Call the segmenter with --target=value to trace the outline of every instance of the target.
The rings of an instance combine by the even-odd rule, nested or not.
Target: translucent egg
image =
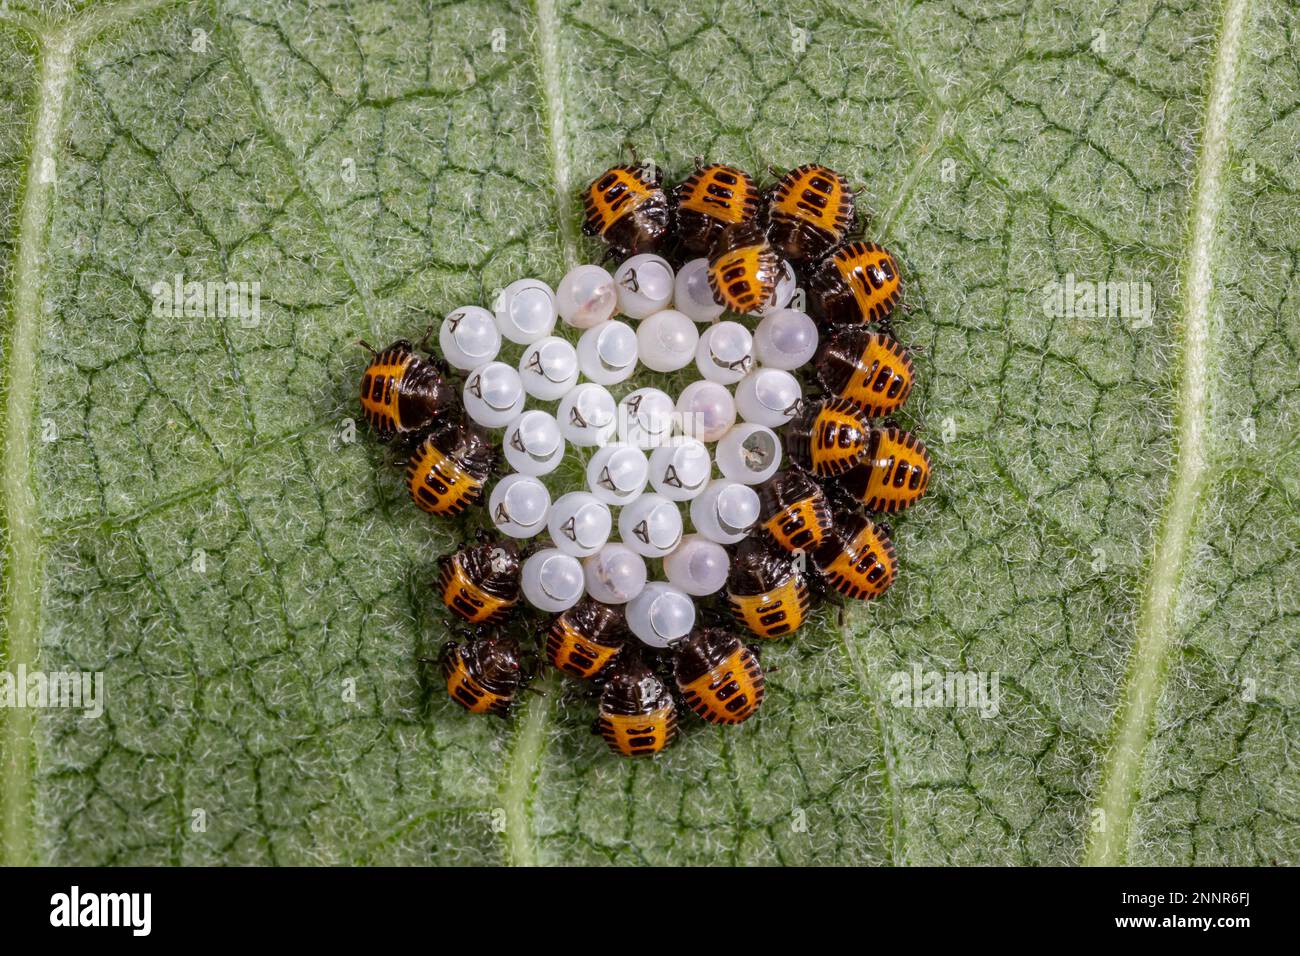
[[[744,539],[758,520],[760,512],[760,499],[754,488],[742,483],[726,479],[712,481],[702,494],[690,502],[690,518],[695,530],[711,540],[721,544],[735,544]]]
[[[494,488],[489,498],[488,508],[492,521],[501,532],[515,538],[531,538],[546,528],[547,516],[551,503],[550,494],[542,483],[535,478],[526,475],[512,474],[502,479]]]
[[[817,351],[819,337],[816,323],[806,313],[792,309],[777,309],[766,314],[759,322],[754,335],[755,357],[761,366],[791,371],[809,363]]]
[[[501,362],[493,361],[474,369],[467,377],[462,396],[466,412],[478,424],[491,428],[498,428],[506,426],[523,411],[525,395],[519,373],[508,365]]]
[[[666,443],[672,435],[675,424],[675,403],[666,393],[654,388],[642,388],[634,391],[625,397],[618,405],[618,429],[620,440],[644,449],[654,448]]]
[[[624,544],[644,557],[663,557],[676,548],[682,536],[683,524],[680,511],[675,503],[657,494],[649,493],[641,496],[621,510],[619,518],[619,536]]]
[[[566,610],[578,602],[583,593],[585,582],[583,566],[576,557],[563,553],[555,548],[546,548],[535,553],[524,561],[521,576],[521,586],[525,599],[533,606],[545,612],[556,613]]]
[[[618,294],[614,279],[606,269],[593,263],[575,267],[564,276],[556,290],[556,304],[558,313],[565,323],[578,329],[587,329],[611,318],[618,306]]]
[[[664,258],[652,254],[640,254],[631,257],[622,263],[615,272],[614,279],[617,289],[619,308],[622,313],[634,319],[643,319],[668,307],[672,299],[674,288],[674,276],[671,266]]]
[[[697,438],[682,437],[656,449],[650,457],[650,483],[656,492],[673,501],[687,501],[701,494],[710,481],[713,462],[708,450]]]
[[[788,261],[781,259],[780,266],[781,271],[774,289],[773,296],[765,306],[761,307],[759,312],[762,316],[774,311],[786,308],[794,297],[798,283],[797,277],[792,267]]]
[[[682,435],[706,442],[718,441],[736,422],[737,408],[731,392],[723,385],[709,381],[696,381],[687,386],[680,395],[675,409],[678,417],[678,427]]]
[[[655,313],[644,319],[637,328],[638,354],[641,363],[653,371],[668,372],[679,370],[689,364],[695,356],[700,337],[695,325],[684,313],[669,308]]]
[[[439,332],[439,344],[446,361],[456,369],[471,370],[496,358],[501,346],[502,338],[492,314],[485,309],[474,306],[464,306],[452,312],[443,320]]]
[[[595,553],[608,541],[612,527],[612,516],[608,507],[588,492],[569,492],[555,501],[548,518],[547,527],[553,542],[562,552],[578,557],[586,557]]]
[[[578,446],[589,447],[604,444],[614,432],[618,424],[618,409],[609,391],[599,384],[584,383],[577,386],[561,399],[556,415],[563,436],[567,442]]]
[[[548,284],[535,279],[522,279],[511,283],[501,292],[494,304],[495,320],[502,335],[516,344],[527,345],[551,334],[555,326],[557,314],[555,296]]]
[[[530,345],[522,355],[519,366],[523,387],[528,394],[543,401],[556,401],[576,385],[579,372],[577,354],[572,344],[556,336],[548,336]]]
[[[540,410],[530,410],[524,412],[507,426],[503,439],[504,455],[511,467],[524,475],[537,476],[548,474],[556,468],[565,455],[565,445],[558,422],[548,412]]]
[[[621,543],[611,542],[602,547],[596,554],[583,560],[587,592],[595,600],[608,604],[623,604],[640,594],[647,582],[647,570],[645,560],[638,554]]]
[[[730,560],[726,550],[722,545],[699,534],[691,534],[683,537],[678,547],[662,560],[668,582],[693,596],[702,597],[718,592],[726,584],[730,566]]]
[[[696,611],[693,600],[681,590],[671,585],[660,582],[649,582],[640,593],[628,603],[626,611],[627,624],[632,633],[646,645],[662,649],[688,635],[695,625]]]
[[[588,462],[586,473],[588,487],[597,499],[609,505],[620,506],[625,505],[641,495],[648,480],[649,466],[645,453],[636,446],[623,443],[612,443],[599,449]]]
[[[708,280],[708,258],[699,258],[686,263],[676,275],[673,303],[674,308],[684,313],[697,323],[710,323],[720,317],[725,310],[724,306],[716,301]]]
[[[753,366],[753,337],[746,327],[734,321],[723,321],[708,327],[700,334],[694,362],[706,380],[727,385],[739,382]]]
[[[788,371],[772,368],[759,368],[744,378],[736,387],[735,398],[737,410],[745,421],[773,428],[786,424],[798,412],[802,394],[798,380]]]
[[[611,320],[592,327],[583,333],[578,342],[577,351],[580,371],[589,381],[602,385],[613,385],[624,381],[634,373],[637,367],[638,343],[636,332],[628,325],[620,321]]]
[[[749,422],[734,426],[718,443],[715,452],[718,467],[726,478],[750,485],[760,484],[775,474],[782,460],[781,442],[771,428]]]

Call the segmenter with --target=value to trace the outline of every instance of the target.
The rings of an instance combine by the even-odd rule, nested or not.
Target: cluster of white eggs
[[[662,647],[690,632],[696,619],[693,597],[713,594],[724,587],[730,567],[726,546],[743,540],[759,517],[760,499],[754,487],[773,476],[781,464],[782,446],[775,431],[796,413],[802,390],[792,371],[812,360],[818,344],[817,326],[806,313],[788,307],[795,293],[795,276],[788,266],[753,333],[742,323],[724,320],[708,283],[706,258],[692,260],[676,273],[662,257],[645,253],[628,258],[612,275],[599,265],[580,265],[566,274],[555,291],[536,278],[514,281],[499,294],[492,311],[472,306],[454,310],[440,326],[440,344],[446,361],[467,373],[463,396],[466,414],[482,427],[503,429],[503,452],[513,471],[492,489],[488,504],[492,521],[502,533],[523,540],[547,530],[552,544],[525,559],[520,583],[526,601],[546,612],[562,612],[587,595],[606,604],[625,604],[629,629],[649,646]],[[676,400],[657,388],[637,388],[617,402],[608,388],[629,380],[639,364],[661,374],[681,370],[694,362],[702,378],[686,386]],[[586,487],[554,499],[540,479],[561,464],[568,446],[593,450],[586,464]],[[517,367],[497,360],[503,338],[525,347]],[[576,346],[553,333],[559,319],[581,332]],[[647,559],[661,559],[667,582],[648,581]],[[525,407],[528,398],[558,405],[555,411]],[[680,505],[687,505],[693,533],[686,534]]]

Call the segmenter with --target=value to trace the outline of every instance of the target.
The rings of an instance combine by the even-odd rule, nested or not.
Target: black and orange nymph
[[[754,652],[728,631],[717,628],[702,628],[693,631],[673,648],[673,665],[676,684],[687,705],[709,723],[740,724],[757,712],[765,697],[765,680],[762,669]]]
[[[769,239],[778,253],[787,259],[797,263],[815,259],[843,240],[853,225],[855,217],[855,194],[841,174],[823,165],[806,164],[790,170],[768,192],[767,218]]]
[[[448,694],[455,701],[471,713],[489,713],[505,717],[513,701],[525,682],[519,644],[512,638],[490,633],[461,644],[450,640],[442,646],[440,662]]]
[[[482,500],[484,485],[490,476],[496,460],[496,447],[489,437],[475,426],[466,424],[441,428],[427,435],[411,455],[406,470],[408,489],[417,506],[428,513],[438,515],[456,515]]]
[[[639,659],[633,657],[616,663],[600,695],[598,717],[593,730],[601,736],[614,754],[625,756],[651,756],[664,750],[676,736],[678,719],[675,700],[667,685]]]
[[[620,258],[657,249],[669,232],[670,220],[669,201],[662,187],[662,172],[651,164],[639,165],[626,164],[612,167],[593,180],[583,191],[584,215],[582,229],[585,235],[599,238],[606,242],[612,254]]]
[[[802,554],[818,546],[832,525],[832,515],[830,506],[821,487],[804,472],[792,467],[779,472],[758,488],[761,509],[758,523],[781,549],[794,554]]]
[[[685,252],[698,256],[707,255],[724,229],[738,223],[757,221],[760,211],[760,195],[750,175],[735,167],[717,163],[697,166],[689,178],[673,190],[675,233],[679,244]]]
[[[714,242],[708,257],[708,281],[715,300],[730,310],[743,314],[756,314],[771,301],[782,273],[780,260],[761,229],[752,222],[742,222],[725,228]]]
[[[500,620],[519,601],[521,564],[516,546],[509,540],[491,541],[485,540],[468,546],[443,559],[436,587],[443,603],[447,608],[471,623],[482,625]]]
[[[418,355],[412,343],[406,340],[398,340],[379,352],[364,342],[359,343],[373,354],[363,374],[360,389],[360,400],[365,418],[381,440],[387,441],[395,435],[407,434],[423,430],[459,409],[459,398],[456,387],[447,380],[435,360]]]
[[[596,677],[606,670],[622,651],[628,632],[622,607],[602,603],[587,597],[576,605],[556,616],[549,627],[546,643],[546,657],[551,665],[577,677],[587,679]]]
[[[812,364],[812,373],[821,386],[833,395],[853,401],[868,418],[884,417],[894,413],[906,402],[916,379],[911,355],[893,336],[861,326],[836,327],[819,347]]]
[[[761,537],[751,537],[738,545],[733,557],[725,589],[727,603],[735,620],[757,636],[769,639],[783,637],[798,629],[806,620],[811,604],[807,583],[791,555],[773,548]]]

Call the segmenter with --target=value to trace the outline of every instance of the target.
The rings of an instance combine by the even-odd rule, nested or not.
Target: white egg
[[[736,422],[737,408],[731,392],[723,385],[710,381],[695,381],[682,390],[676,405],[678,428],[682,435],[706,442],[718,441]]]
[[[555,548],[547,548],[533,554],[524,561],[521,574],[521,588],[525,598],[531,605],[545,612],[556,613],[566,610],[576,604],[583,594],[585,581],[582,564],[576,557],[562,552]]]
[[[695,357],[700,337],[695,325],[684,313],[670,309],[655,313],[644,319],[637,328],[638,356],[641,363],[651,370],[659,372],[672,372],[686,367]]]
[[[507,426],[503,439],[504,455],[511,467],[524,475],[537,476],[548,474],[556,468],[565,455],[565,444],[559,425],[554,417],[544,410],[527,410]]]
[[[608,390],[599,384],[585,383],[578,385],[561,399],[556,415],[565,441],[578,446],[589,447],[603,444],[612,436],[618,424],[618,408]]]
[[[641,495],[648,480],[649,466],[645,453],[634,445],[623,443],[613,443],[600,448],[588,462],[586,476],[589,489],[596,498],[609,505],[618,506],[626,505]]]
[[[520,414],[524,407],[525,395],[520,377],[516,370],[501,362],[493,361],[474,369],[467,377],[462,396],[466,412],[478,424],[491,428],[504,427]]]
[[[710,481],[713,462],[708,450],[697,438],[675,438],[668,444],[655,449],[650,458],[650,482],[656,492],[673,501],[687,501],[701,494]]]
[[[691,534],[683,537],[678,547],[663,559],[664,572],[670,583],[691,595],[699,597],[710,595],[722,589],[728,577],[730,561],[727,551],[722,545],[700,534]]]
[[[695,357],[697,367],[706,380],[727,385],[738,383],[753,366],[753,337],[746,327],[735,321],[723,321],[708,327],[700,335]]]
[[[627,324],[620,321],[611,320],[592,327],[583,333],[578,342],[577,351],[581,374],[592,382],[606,386],[621,383],[630,377],[637,369],[638,343],[636,332]]]
[[[688,261],[676,275],[673,303],[674,308],[684,313],[697,323],[711,323],[722,315],[725,310],[725,306],[716,301],[708,280],[708,258],[701,258]]]
[[[757,485],[771,477],[778,469],[782,459],[782,447],[779,439],[770,428],[752,423],[743,423],[735,426],[718,442],[715,452],[717,464],[725,477],[749,485]]]
[[[677,547],[683,534],[683,524],[680,511],[673,501],[654,493],[648,493],[641,496],[621,510],[619,518],[619,536],[624,544],[642,556],[652,558],[665,556]]]
[[[694,529],[709,539],[721,544],[735,544],[747,537],[760,515],[760,499],[754,488],[742,483],[726,479],[712,481],[704,492],[690,502],[690,517]]]
[[[695,625],[696,611],[693,600],[681,590],[671,585],[660,582],[651,582],[634,598],[629,602],[626,611],[628,627],[637,638],[648,646],[662,649],[688,635]]]
[[[562,496],[554,502],[546,525],[555,546],[565,553],[578,557],[585,557],[597,552],[608,541],[612,528],[612,516],[608,507],[588,492],[570,492]]]
[[[667,394],[656,388],[642,388],[629,393],[618,405],[618,429],[620,440],[644,449],[654,448],[667,442],[672,436],[676,421],[675,404]]]
[[[455,368],[468,371],[495,359],[501,347],[502,338],[492,314],[488,310],[474,306],[465,306],[451,312],[442,322],[439,332],[439,343],[445,360]]]
[[[802,394],[798,380],[789,371],[764,367],[751,372],[736,386],[735,399],[738,412],[745,421],[773,428],[786,424],[799,410]]]
[[[573,268],[564,276],[556,290],[556,304],[558,313],[565,323],[578,329],[589,329],[612,317],[618,305],[618,292],[613,278],[607,270],[596,264],[585,264]]]
[[[595,600],[608,604],[623,604],[640,594],[647,582],[647,568],[644,558],[621,543],[611,542],[602,547],[596,554],[583,560],[587,592]]]
[[[674,277],[672,268],[666,260],[659,256],[651,254],[639,254],[629,258],[619,266],[614,275],[620,312],[634,319],[642,319],[666,308],[672,300],[674,288]]]
[[[546,528],[546,521],[551,502],[549,493],[543,484],[535,478],[526,475],[512,474],[502,479],[494,488],[489,498],[488,509],[492,520],[500,532],[515,538],[531,538]]]
[[[522,279],[511,283],[499,294],[494,304],[495,319],[499,330],[505,338],[517,344],[527,345],[551,334],[556,323],[557,313],[554,293],[547,284],[536,279]]]
[[[813,319],[804,312],[792,309],[777,309],[766,314],[759,323],[754,334],[755,357],[761,366],[792,371],[809,363],[816,353],[819,339],[818,329]]]
[[[577,355],[573,345],[557,336],[548,336],[528,346],[520,360],[519,369],[523,386],[528,394],[543,401],[556,401],[577,385],[579,371]]]

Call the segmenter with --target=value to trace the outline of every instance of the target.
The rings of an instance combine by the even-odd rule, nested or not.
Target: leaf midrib
[[[1140,770],[1152,732],[1155,708],[1162,695],[1175,623],[1175,611],[1202,496],[1211,467],[1207,448],[1214,336],[1214,248],[1224,200],[1224,175],[1229,159],[1229,136],[1249,0],[1228,0],[1212,71],[1194,185],[1183,281],[1181,380],[1175,407],[1177,419],[1177,455],[1174,481],[1166,501],[1151,558],[1127,674],[1094,805],[1101,813],[1084,859],[1094,865],[1116,865],[1126,862],[1132,814],[1140,796]]]

